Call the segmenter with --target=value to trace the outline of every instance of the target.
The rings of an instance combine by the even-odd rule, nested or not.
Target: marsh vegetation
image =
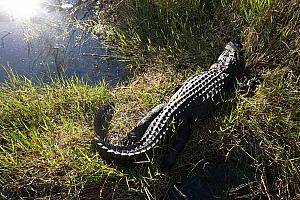
[[[91,32],[122,53],[122,59],[130,61],[128,65],[132,73],[128,81],[119,83],[116,88],[110,89],[105,80],[91,86],[79,78],[64,79],[60,77],[52,79],[51,84],[42,83],[37,84],[26,78],[10,73],[6,82],[0,86],[0,186],[1,198],[16,199],[167,199],[175,183],[184,193],[192,195],[179,183],[188,179],[195,173],[200,173],[198,183],[202,183],[201,178],[208,180],[217,197],[232,199],[238,198],[251,199],[300,199],[300,96],[299,91],[300,39],[300,5],[298,0],[248,0],[244,1],[210,0],[124,0],[122,1],[101,1],[103,5],[97,7],[96,15],[82,24]],[[141,117],[152,107],[166,100],[187,77],[209,67],[216,59],[226,42],[232,38],[239,38],[244,46],[246,76],[261,75],[264,81],[257,89],[253,95],[242,95],[238,93],[226,101],[211,117],[196,120],[192,124],[193,134],[184,150],[180,155],[170,177],[162,175],[158,167],[159,155],[132,167],[121,167],[105,163],[94,150],[91,143],[94,133],[92,124],[94,113],[103,105],[112,100],[115,104],[115,114],[111,122],[108,137],[115,143],[119,142]],[[202,173],[208,165],[230,167],[230,174],[240,174],[236,183],[220,188],[213,177]]]

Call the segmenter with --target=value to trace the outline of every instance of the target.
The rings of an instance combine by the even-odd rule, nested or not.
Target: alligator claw
[[[262,78],[258,76],[254,76],[254,77],[248,80],[247,83],[240,83],[238,84],[240,92],[243,94],[248,94],[250,91],[250,93],[254,91],[257,87],[263,80]]]

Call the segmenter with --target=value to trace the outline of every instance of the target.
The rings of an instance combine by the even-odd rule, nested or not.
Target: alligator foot
[[[164,105],[163,103],[156,106],[149,111],[145,117],[144,117],[139,121],[134,129],[130,131],[126,138],[123,142],[124,145],[130,145],[135,143],[139,141],[142,137],[150,124],[158,115],[163,108],[164,108],[165,104]]]
[[[238,85],[240,92],[240,93],[245,94],[251,94],[263,80],[262,78],[258,76],[257,76],[252,77],[254,78],[248,79],[247,83],[239,83]]]

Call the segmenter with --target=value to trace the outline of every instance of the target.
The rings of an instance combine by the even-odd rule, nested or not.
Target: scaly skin
[[[234,87],[236,79],[240,74],[243,69],[241,47],[242,47],[240,43],[231,41],[227,45],[215,64],[214,64],[207,70],[188,78],[167,103],[155,110],[155,109],[147,116],[145,121],[140,123],[137,133],[134,132],[129,136],[134,139],[127,143],[130,145],[119,146],[113,145],[106,142],[99,136],[96,137],[96,144],[102,157],[107,160],[112,160],[118,162],[128,161],[131,162],[138,156],[150,150],[159,144],[166,133],[172,120],[178,121],[182,122],[177,135],[173,148],[163,161],[163,168],[169,170],[174,163],[177,155],[184,146],[188,139],[189,133],[189,128],[188,121],[196,117],[203,116],[209,113],[218,102],[222,101],[222,95]]]

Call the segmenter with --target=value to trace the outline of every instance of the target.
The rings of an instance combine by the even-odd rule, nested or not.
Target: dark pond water
[[[17,74],[23,75],[35,79],[40,79],[46,82],[49,81],[49,76],[57,75],[69,77],[75,74],[92,83],[100,80],[104,78],[114,85],[119,81],[126,78],[125,63],[119,61],[106,58],[115,57],[116,53],[111,50],[95,37],[89,33],[80,29],[77,20],[85,20],[89,18],[93,11],[95,4],[88,5],[79,0],[66,1],[60,0],[0,0],[0,83],[7,77],[6,69],[10,68]]]

